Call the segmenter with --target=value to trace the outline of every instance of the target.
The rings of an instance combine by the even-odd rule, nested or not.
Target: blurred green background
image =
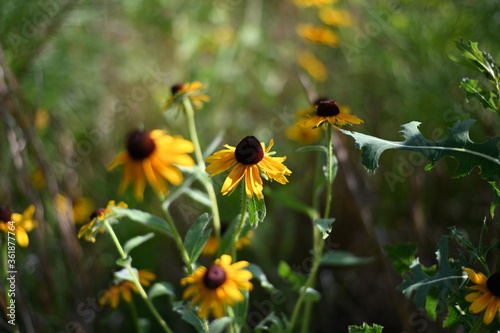
[[[296,296],[275,271],[280,259],[289,263],[297,272],[306,274],[310,266],[311,230],[310,221],[278,199],[283,194],[310,204],[315,169],[323,162],[312,152],[296,153],[301,144],[287,138],[286,129],[296,123],[295,112],[308,107],[312,99],[322,95],[349,107],[352,113],[366,122],[352,129],[391,140],[400,140],[400,125],[416,120],[422,122],[421,129],[431,140],[441,139],[456,120],[475,118],[471,139],[481,141],[498,133],[499,125],[495,116],[475,105],[467,104],[459,83],[463,77],[479,78],[478,73],[464,65],[453,42],[460,39],[476,41],[499,61],[500,4],[497,0],[419,1],[327,1],[323,7],[307,6],[308,1],[234,0],[196,1],[149,0],[139,1],[3,0],[0,4],[0,104],[1,120],[0,203],[8,204],[14,212],[22,212],[30,203],[36,204],[39,227],[30,233],[30,247],[18,249],[18,322],[23,332],[92,332],[133,332],[126,303],[121,304],[117,312],[91,304],[110,283],[117,253],[106,235],[101,235],[94,244],[77,239],[73,216],[57,209],[54,198],[60,193],[73,203],[87,197],[94,208],[105,206],[109,199],[122,200],[134,208],[161,215],[160,204],[149,187],[142,203],[135,202],[130,189],[123,198],[116,193],[121,177],[120,170],[106,171],[106,164],[123,149],[126,133],[138,127],[167,129],[169,133],[188,137],[185,118],[172,113],[162,114],[161,109],[173,84],[198,80],[207,84],[211,102],[195,114],[202,147],[207,147],[217,135],[224,133],[223,143],[235,145],[246,135],[254,135],[261,141],[275,140],[277,156],[287,155],[286,165],[293,171],[289,185],[266,184],[267,219],[256,231],[252,244],[239,257],[258,264],[276,287],[283,287],[285,298],[275,301],[257,285],[251,295],[250,327],[271,311],[291,313]],[[437,241],[454,224],[476,243],[483,219],[487,216],[493,193],[475,172],[466,178],[450,179],[455,163],[450,159],[428,172],[422,171],[426,162],[408,152],[386,152],[375,175],[364,171],[352,139],[337,133],[335,143],[341,164],[334,185],[334,229],[326,245],[331,249],[345,249],[359,256],[376,256],[374,263],[357,267],[328,267],[320,270],[317,286],[324,296],[314,307],[311,332],[345,332],[349,324],[380,323],[389,332],[440,332],[439,325],[425,318],[394,288],[400,283],[380,247],[398,242],[418,242],[421,260],[432,264]],[[133,252],[136,267],[154,270],[159,280],[172,282],[180,298],[181,261],[173,243],[159,236]],[[187,198],[180,198],[172,209],[182,233],[207,209]],[[332,29],[340,41],[334,47],[299,37],[295,28],[301,23]],[[156,303],[175,332],[188,332],[192,329],[170,309],[167,297]],[[303,51],[311,54],[326,67],[321,81],[297,62]],[[223,220],[230,221],[239,210],[239,197],[219,197]],[[318,15],[325,6],[351,18],[346,24],[325,24]],[[125,220],[116,230],[122,240],[147,231]],[[498,236],[495,227],[485,241]],[[150,315],[139,305],[141,315]],[[222,176],[215,181],[220,188]]]

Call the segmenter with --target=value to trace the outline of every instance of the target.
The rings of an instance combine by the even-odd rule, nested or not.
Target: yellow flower
[[[306,7],[315,6],[320,7],[331,4],[337,2],[337,0],[293,0],[293,1],[297,6],[302,7]]]
[[[326,66],[316,57],[311,53],[307,51],[302,51],[297,55],[297,59],[300,66],[305,69],[312,78],[318,81],[324,81],[328,78],[328,74]]]
[[[303,38],[309,41],[323,44],[327,45],[331,47],[338,47],[340,42],[338,34],[332,30],[328,28],[315,26],[308,24],[299,24],[296,29],[298,34]]]
[[[323,123],[327,122],[336,127],[344,126],[347,124],[359,124],[365,122],[360,119],[349,114],[342,113],[335,101],[329,100],[320,100],[316,105],[316,115],[305,119],[299,122],[299,124],[305,127],[314,128],[318,127]]]
[[[109,287],[99,300],[99,304],[103,306],[109,302],[112,308],[117,308],[121,295],[126,302],[131,302],[132,298],[131,291],[138,292],[137,288],[133,282],[128,280],[122,280],[117,283]],[[148,287],[151,283],[150,282],[156,279],[156,275],[150,271],[144,270],[139,270],[137,273],[141,285]]]
[[[76,197],[72,202],[72,210],[74,222],[76,224],[81,224],[87,221],[89,216],[91,215],[94,210],[94,203],[92,199],[84,197]]]
[[[241,261],[231,264],[233,258],[229,255],[223,255],[209,267],[200,267],[195,270],[193,274],[180,280],[181,285],[191,284],[183,293],[184,300],[192,297],[192,304],[199,304],[198,313],[199,317],[206,318],[212,313],[217,318],[224,316],[225,312],[224,306],[232,306],[237,302],[243,301],[244,297],[241,290],[252,290],[253,286],[250,282],[252,278],[251,272],[243,269],[250,264],[246,261]]]
[[[168,185],[165,180],[174,185],[178,185],[183,181],[183,176],[179,169],[173,165],[190,166],[194,166],[194,160],[187,154],[194,151],[194,146],[192,142],[179,137],[175,137],[167,135],[161,130],[154,130],[150,132],[135,130],[128,136],[127,149],[121,153],[108,165],[108,169],[112,169],[118,165],[125,164],[123,178],[118,192],[123,193],[131,182],[135,180],[135,187],[134,191],[136,199],[140,201],[143,199],[143,195],[147,180],[156,192],[161,195],[168,194]]]
[[[469,293],[465,298],[465,300],[472,303],[469,308],[470,311],[475,314],[485,311],[483,319],[484,324],[489,325],[493,320],[495,316],[499,311],[500,305],[500,272],[495,273],[488,278],[483,274],[481,272],[477,273],[471,269],[467,268],[462,268],[468,274],[469,278],[475,285],[468,288],[477,292]]]
[[[27,233],[37,227],[38,223],[33,217],[35,210],[35,206],[31,205],[21,214],[15,213],[11,213],[9,207],[5,205],[0,205],[0,230],[6,233],[12,233],[15,235],[17,244],[22,247],[27,247],[29,244],[29,238]]]
[[[182,101],[184,98],[188,98],[192,104],[194,108],[198,109],[202,108],[204,102],[210,102],[210,97],[202,93],[206,90],[207,86],[198,81],[195,81],[191,83],[179,83],[171,87],[172,97],[167,100],[166,103],[162,109],[163,111],[172,108],[179,110],[182,105]]]
[[[90,222],[86,224],[81,227],[78,233],[78,238],[83,238],[91,242],[95,242],[95,238],[98,232],[102,234],[105,230],[101,222],[110,215],[113,211],[109,208],[116,207],[126,208],[129,206],[125,203],[121,202],[116,205],[114,200],[110,200],[105,208],[100,208],[93,212],[90,217]]]
[[[337,9],[329,7],[325,7],[320,9],[319,18],[326,24],[334,26],[338,26],[347,27],[352,25],[352,18],[349,12],[345,10]]]
[[[267,149],[264,142],[260,142],[253,136],[247,136],[235,147],[228,145],[224,145],[227,149],[217,152],[206,158],[206,162],[211,163],[205,170],[210,173],[209,178],[231,169],[229,174],[224,182],[222,186],[221,193],[224,195],[233,193],[243,178],[245,178],[245,190],[248,197],[252,198],[255,193],[258,199],[262,199],[263,181],[262,183],[261,175],[268,179],[275,180],[283,185],[289,182],[285,176],[291,175],[291,171],[281,162],[285,161],[286,157],[271,157],[270,150],[274,144],[272,138]]]
[[[219,248],[219,242],[215,236],[211,236],[207,241],[207,242],[202,250],[201,254],[204,255],[214,255],[217,251]],[[253,231],[249,230],[245,235],[239,238],[236,244],[236,246],[237,250],[241,250],[242,248],[250,245],[251,244],[251,240],[253,237]]]

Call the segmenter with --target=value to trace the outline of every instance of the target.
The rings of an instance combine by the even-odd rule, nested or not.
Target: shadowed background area
[[[219,135],[223,135],[222,144],[235,145],[248,134],[266,142],[274,138],[277,156],[287,156],[286,165],[293,171],[288,185],[265,183],[267,216],[239,257],[259,265],[273,284],[284,291],[279,295],[270,295],[257,284],[251,295],[248,324],[253,327],[271,311],[291,313],[297,295],[277,273],[278,262],[285,261],[298,273],[306,275],[311,267],[311,223],[308,217],[288,206],[284,196],[311,205],[316,174],[324,162],[317,152],[296,152],[302,146],[322,142],[293,134],[297,111],[308,108],[318,96],[333,99],[365,122],[352,130],[396,141],[401,139],[399,126],[414,120],[421,122],[420,130],[431,140],[442,140],[455,121],[471,118],[478,120],[471,128],[471,140],[481,142],[499,132],[499,123],[492,113],[465,101],[465,91],[458,87],[462,77],[477,78],[478,73],[465,65],[454,43],[461,38],[479,42],[480,47],[499,59],[500,8],[496,0],[394,1],[326,1],[324,6],[309,5],[309,1],[229,0],[200,1],[146,0],[63,1],[55,0],[25,1],[3,0],[0,5],[0,152],[0,203],[19,213],[34,203],[39,226],[30,233],[30,246],[17,249],[17,320],[23,332],[134,332],[126,303],[114,311],[95,302],[109,285],[118,255],[107,235],[100,235],[94,244],[75,238],[81,223],[88,221],[91,212],[112,200],[127,202],[130,207],[161,215],[160,202],[148,186],[142,202],[135,202],[131,188],[122,196],[117,193],[122,170],[106,171],[106,166],[124,147],[126,135],[136,128],[165,128],[169,134],[189,137],[184,115],[173,112],[162,113],[162,105],[171,96],[170,87],[180,82],[200,81],[206,84],[211,101],[195,114],[202,147],[206,147]],[[404,241],[418,243],[421,261],[433,265],[437,241],[453,225],[476,242],[483,220],[488,215],[493,192],[475,171],[466,178],[451,179],[456,162],[447,158],[430,171],[423,171],[427,162],[417,153],[389,151],[383,154],[376,174],[367,172],[360,163],[360,154],[351,138],[337,131],[333,139],[340,166],[333,190],[332,216],[336,218],[326,248],[345,250],[362,257],[374,257],[368,265],[320,268],[317,286],[323,296],[313,307],[312,332],[344,332],[349,324],[375,323],[385,326],[384,332],[441,332],[440,325],[426,318],[395,287],[400,283],[382,246]],[[181,297],[182,262],[173,242],[159,235],[133,252],[135,266],[154,271],[159,280],[172,282]],[[180,197],[171,208],[182,235],[207,208],[187,197]],[[165,297],[154,302],[175,332],[189,332],[192,328],[180,320]],[[223,221],[231,221],[240,210],[238,195],[218,198]],[[115,229],[122,239],[148,231],[126,220]],[[225,177],[214,177],[217,191]],[[486,239],[497,239],[496,228]],[[149,315],[144,307],[139,306],[139,314]],[[214,258],[206,257],[201,260],[206,265]]]

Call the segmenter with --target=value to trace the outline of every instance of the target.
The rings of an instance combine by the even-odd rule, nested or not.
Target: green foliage
[[[253,263],[250,263],[247,267],[246,269],[252,273],[253,279],[260,281],[260,285],[267,291],[270,292],[274,292],[278,290],[269,282],[269,281],[267,277],[263,271],[260,267]]]
[[[409,298],[412,296],[416,306],[421,309],[435,309],[436,305],[436,297],[440,297],[443,302],[442,295],[446,296],[459,286],[463,284],[466,278],[461,269],[466,263],[456,261],[450,258],[448,251],[449,236],[442,236],[439,243],[439,247],[436,253],[437,261],[437,267],[431,271],[420,263],[418,257],[413,261],[410,272],[404,277],[403,282],[398,288]],[[431,297],[435,295],[436,290],[440,293],[435,297]],[[432,317],[435,314],[429,313]],[[428,305],[427,302],[433,303]]]
[[[456,46],[465,58],[468,61],[478,70],[484,75],[485,81],[481,82],[477,80],[472,80],[465,77],[459,85],[467,91],[467,97],[470,99],[476,98],[482,103],[483,107],[497,113],[500,111],[500,73],[498,65],[495,62],[493,58],[489,53],[479,50],[478,43],[469,41],[469,43],[465,44],[460,41],[456,41]]]
[[[166,221],[156,216],[149,213],[134,209],[124,208],[112,207],[113,212],[119,216],[126,217],[134,221],[145,225],[153,229],[161,232],[170,236],[172,236],[172,231],[170,227]]]
[[[210,323],[208,333],[220,333],[224,332],[225,328],[231,323],[232,319],[228,317],[224,317],[216,319]]]
[[[264,221],[267,212],[265,203],[264,199],[260,199],[260,200],[255,196],[251,197],[253,198],[248,199],[248,208],[249,222],[252,227],[256,227],[261,223]]]
[[[211,233],[211,229],[206,228],[209,225],[210,219],[207,213],[203,213],[195,222],[188,231],[185,237],[184,241],[184,245],[189,257],[192,265],[197,260]]]
[[[157,297],[165,295],[170,297],[172,299],[176,298],[175,297],[175,290],[174,286],[170,283],[166,282],[157,282],[152,285],[148,292],[148,296],[151,300]]]
[[[393,261],[393,267],[396,273],[400,275],[403,275],[409,271],[414,260],[417,249],[417,243],[399,243],[397,244],[383,246],[387,253],[387,258]]]
[[[365,265],[373,262],[375,257],[358,257],[347,251],[339,250],[332,250],[324,253],[320,260],[320,264],[324,266],[352,266]]]
[[[497,182],[491,181],[493,182],[489,182],[489,183],[493,189],[494,193],[494,197],[490,207],[490,214],[493,219],[494,217],[495,208],[499,205],[500,205],[500,186]]]
[[[124,252],[128,255],[135,248],[139,246],[150,239],[154,237],[155,233],[148,233],[148,234],[136,236],[130,239],[124,244],[123,248]]]
[[[453,175],[455,177],[459,177],[467,175],[476,167],[481,168],[480,173],[485,180],[489,179],[493,177],[500,177],[500,149],[498,145],[500,141],[500,137],[492,138],[481,144],[474,143],[470,140],[468,132],[474,120],[467,120],[455,123],[453,128],[449,129],[449,137],[443,140],[437,141],[430,141],[424,138],[418,129],[420,123],[414,122],[403,125],[401,132],[405,140],[399,142],[386,140],[364,134],[343,130],[341,131],[355,139],[357,148],[362,149],[362,164],[369,170],[374,171],[378,166],[378,161],[381,154],[388,149],[393,149],[414,151],[420,153],[432,162],[425,169],[430,170],[442,157],[451,156],[457,160],[458,165]]]
[[[381,333],[383,328],[384,327],[376,324],[372,325],[374,326],[369,326],[369,325],[365,323],[364,322],[362,326],[358,326],[352,325],[348,327],[348,332],[351,333]]]
[[[255,332],[258,333],[266,332],[273,333],[283,333],[288,332],[287,330],[288,322],[286,318],[281,318],[273,312],[270,312],[255,328]]]
[[[282,278],[289,282],[290,285],[292,290],[298,290],[303,286],[305,285],[306,279],[304,276],[298,273],[294,272],[290,266],[285,262],[281,260],[278,266],[278,275]]]
[[[322,234],[323,239],[326,239],[329,235],[332,229],[332,226],[335,220],[335,218],[329,218],[325,219],[314,219],[313,223],[319,230]]]

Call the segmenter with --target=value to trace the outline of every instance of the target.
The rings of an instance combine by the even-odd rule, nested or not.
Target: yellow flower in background
[[[95,204],[93,200],[89,198],[83,197],[76,197],[72,202],[72,210],[74,222],[76,224],[81,224],[87,222],[89,217],[94,210]]]
[[[212,255],[216,254],[217,250],[218,250],[220,245],[218,240],[215,236],[211,236],[207,241],[207,242],[202,250],[201,254],[204,255]],[[236,244],[237,251],[238,250],[240,250],[245,247],[250,245],[251,244],[251,240],[253,237],[253,231],[249,230],[245,235],[239,238]]]
[[[297,33],[303,38],[308,41],[327,45],[331,47],[336,47],[340,45],[340,40],[338,34],[334,31],[328,28],[306,24],[299,24],[296,29]]]
[[[159,195],[164,195],[168,193],[168,184],[165,180],[174,185],[179,185],[183,180],[183,175],[175,165],[188,166],[194,166],[194,160],[187,154],[194,151],[194,146],[192,142],[179,137],[167,136],[162,130],[144,131],[135,130],[128,136],[127,145],[127,149],[118,155],[108,166],[109,171],[119,165],[124,164],[124,173],[122,181],[118,192],[123,193],[132,181],[135,182],[134,194],[137,200],[141,201],[147,181]]]
[[[351,15],[347,10],[337,9],[329,7],[325,7],[320,9],[319,16],[322,21],[326,24],[334,26],[347,27],[352,26],[352,19]]]
[[[105,219],[107,215],[112,213],[111,207],[127,208],[129,206],[125,203],[121,202],[116,205],[114,200],[110,200],[105,208],[100,208],[93,212],[90,216],[90,222],[86,224],[81,227],[78,233],[78,238],[83,238],[88,241],[95,242],[95,238],[98,233],[102,233],[105,231],[104,227],[101,222]]]
[[[32,218],[35,211],[35,206],[31,205],[21,214],[15,213],[11,213],[9,207],[5,205],[0,205],[0,230],[6,233],[12,233],[15,235],[17,244],[22,247],[27,247],[29,244],[29,238],[27,233],[29,232],[38,226],[38,222]]]
[[[336,127],[343,126],[350,124],[359,124],[365,122],[358,118],[351,115],[342,113],[335,101],[329,100],[321,100],[316,105],[316,115],[312,116],[301,121],[298,123],[302,126],[312,128],[316,128],[323,124],[323,123],[327,122]]]
[[[32,171],[30,175],[30,182],[35,188],[40,189],[44,187],[46,183],[45,178],[43,171],[39,168],[37,168]]]
[[[315,6],[320,7],[332,4],[333,3],[337,2],[337,0],[293,0],[294,4],[298,6],[299,7],[308,7]]]
[[[46,109],[42,108],[40,108],[35,111],[34,118],[34,125],[37,130],[42,131],[46,129],[49,123],[50,119],[49,113],[48,113]]]
[[[485,310],[483,320],[484,324],[489,325],[493,320],[496,314],[498,314],[500,307],[500,272],[495,273],[488,278],[483,274],[481,272],[477,273],[473,270],[468,268],[462,268],[468,274],[469,278],[475,285],[468,288],[477,292],[470,293],[465,297],[466,301],[471,302],[469,309],[472,313],[477,314]]]
[[[180,280],[181,285],[191,284],[185,290],[183,294],[184,299],[192,298],[192,303],[198,305],[198,316],[201,318],[206,318],[212,313],[214,317],[219,318],[225,315],[225,306],[232,306],[237,302],[243,301],[244,297],[241,290],[252,290],[253,286],[250,282],[252,278],[252,273],[243,269],[250,264],[246,261],[241,261],[231,264],[233,258],[229,255],[223,255],[209,267],[200,267],[195,270],[193,274]]]
[[[121,296],[125,301],[130,303],[132,300],[132,291],[137,293],[138,289],[132,281],[127,280],[123,280],[109,287],[99,300],[99,304],[103,306],[109,303],[113,309],[118,308],[119,301]],[[140,270],[137,272],[140,284],[147,287],[151,285],[151,281],[153,281],[156,279],[156,275],[150,271],[144,270]]]
[[[172,86],[171,89],[172,97],[167,100],[166,103],[162,109],[163,111],[172,108],[178,110],[181,108],[183,98],[188,98],[192,104],[194,108],[199,109],[203,108],[203,103],[210,102],[210,97],[203,93],[207,88],[207,86],[198,81],[195,81],[191,83],[179,83]]]
[[[326,66],[313,54],[307,51],[302,51],[297,55],[297,59],[300,66],[305,69],[310,76],[317,81],[325,81],[328,77],[328,72]]]
[[[282,184],[288,183],[286,176],[290,175],[291,171],[281,163],[285,161],[286,157],[271,157],[270,150],[274,144],[272,138],[267,149],[264,142],[260,142],[253,136],[247,136],[235,147],[229,145],[225,145],[226,149],[215,153],[204,160],[211,164],[207,166],[206,171],[210,173],[209,178],[228,170],[231,170],[222,186],[221,193],[224,195],[233,193],[241,181],[245,178],[245,190],[248,197],[251,198],[256,195],[258,199],[262,199],[263,184],[261,175],[267,179],[275,180]]]

